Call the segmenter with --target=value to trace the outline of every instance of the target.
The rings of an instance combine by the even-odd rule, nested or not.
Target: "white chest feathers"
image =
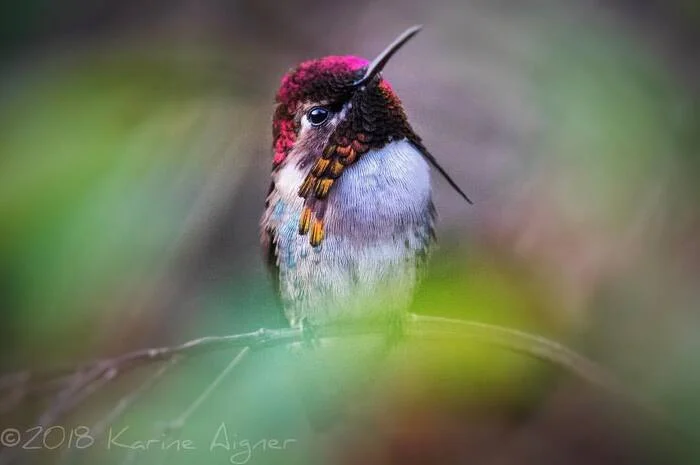
[[[271,196],[267,222],[273,232],[279,268],[280,291],[290,323],[295,326],[303,316],[317,322],[352,319],[365,316],[394,314],[408,307],[418,276],[418,269],[425,257],[433,238],[433,209],[431,198],[429,167],[421,155],[409,141],[403,140],[387,144],[384,148],[367,152],[354,164],[348,167],[334,185],[329,195],[325,219],[326,235],[320,246],[311,248],[307,237],[298,234],[298,225],[303,203],[297,192],[306,172],[299,169],[292,159],[275,174],[275,190]]]

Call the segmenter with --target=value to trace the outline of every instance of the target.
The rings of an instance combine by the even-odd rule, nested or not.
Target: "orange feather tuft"
[[[299,225],[299,235],[303,235],[307,234],[310,228],[312,217],[312,209],[307,206],[305,206],[302,211],[300,218]]]
[[[330,163],[331,163],[329,159],[320,158],[316,162],[311,171],[312,176],[320,177],[323,175]]]
[[[301,198],[302,197],[306,198],[309,194],[316,183],[318,178],[314,177],[312,174],[307,175],[299,189],[298,194]]]
[[[313,247],[317,247],[323,241],[325,233],[324,232],[324,228],[323,221],[316,219],[311,226],[311,230],[309,239],[310,243]]]
[[[318,199],[323,199],[327,196],[334,181],[333,179],[325,178],[318,180],[315,187],[315,194]]]

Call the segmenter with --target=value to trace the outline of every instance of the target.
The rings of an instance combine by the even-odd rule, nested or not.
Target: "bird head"
[[[294,151],[294,161],[300,169],[309,171],[298,189],[299,196],[305,199],[305,207],[299,223],[299,234],[307,234],[311,228],[310,243],[317,246],[323,238],[323,216],[327,197],[337,179],[367,151],[381,148],[392,141],[406,139],[441,173],[463,198],[470,201],[426,149],[409,124],[401,102],[389,83],[380,74],[391,57],[420,30],[420,26],[414,26],[406,31],[380,53],[372,62],[356,56],[330,56],[303,62],[284,76],[276,97],[276,107],[273,119],[273,170],[286,163]]]

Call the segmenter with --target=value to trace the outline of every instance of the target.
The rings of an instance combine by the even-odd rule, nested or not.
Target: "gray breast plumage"
[[[424,260],[433,242],[434,210],[431,198],[429,167],[417,149],[408,140],[392,141],[381,149],[368,151],[338,179],[328,198],[328,205],[325,216],[325,238],[319,247],[311,247],[307,237],[299,235],[298,226],[304,200],[296,193],[308,170],[299,167],[292,156],[273,175],[274,187],[268,199],[268,208],[263,218],[263,227],[272,242],[272,251],[276,257],[279,289],[289,323],[295,327],[304,316],[313,323],[320,324],[370,317],[393,317],[409,305]]]

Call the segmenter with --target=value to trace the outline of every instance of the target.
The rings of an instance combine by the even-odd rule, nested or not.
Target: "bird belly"
[[[429,167],[410,142],[404,140],[387,144],[382,150],[371,150],[346,170],[336,182],[329,196],[325,218],[326,230],[325,238],[319,246],[312,247],[307,236],[299,234],[297,227],[304,201],[296,195],[296,189],[306,173],[293,165],[283,167],[276,180],[277,195],[271,208],[270,222],[275,233],[279,270],[279,284],[287,318],[294,327],[303,317],[316,324],[372,318],[393,318],[408,307],[425,257],[432,242],[434,213],[430,195]]]

